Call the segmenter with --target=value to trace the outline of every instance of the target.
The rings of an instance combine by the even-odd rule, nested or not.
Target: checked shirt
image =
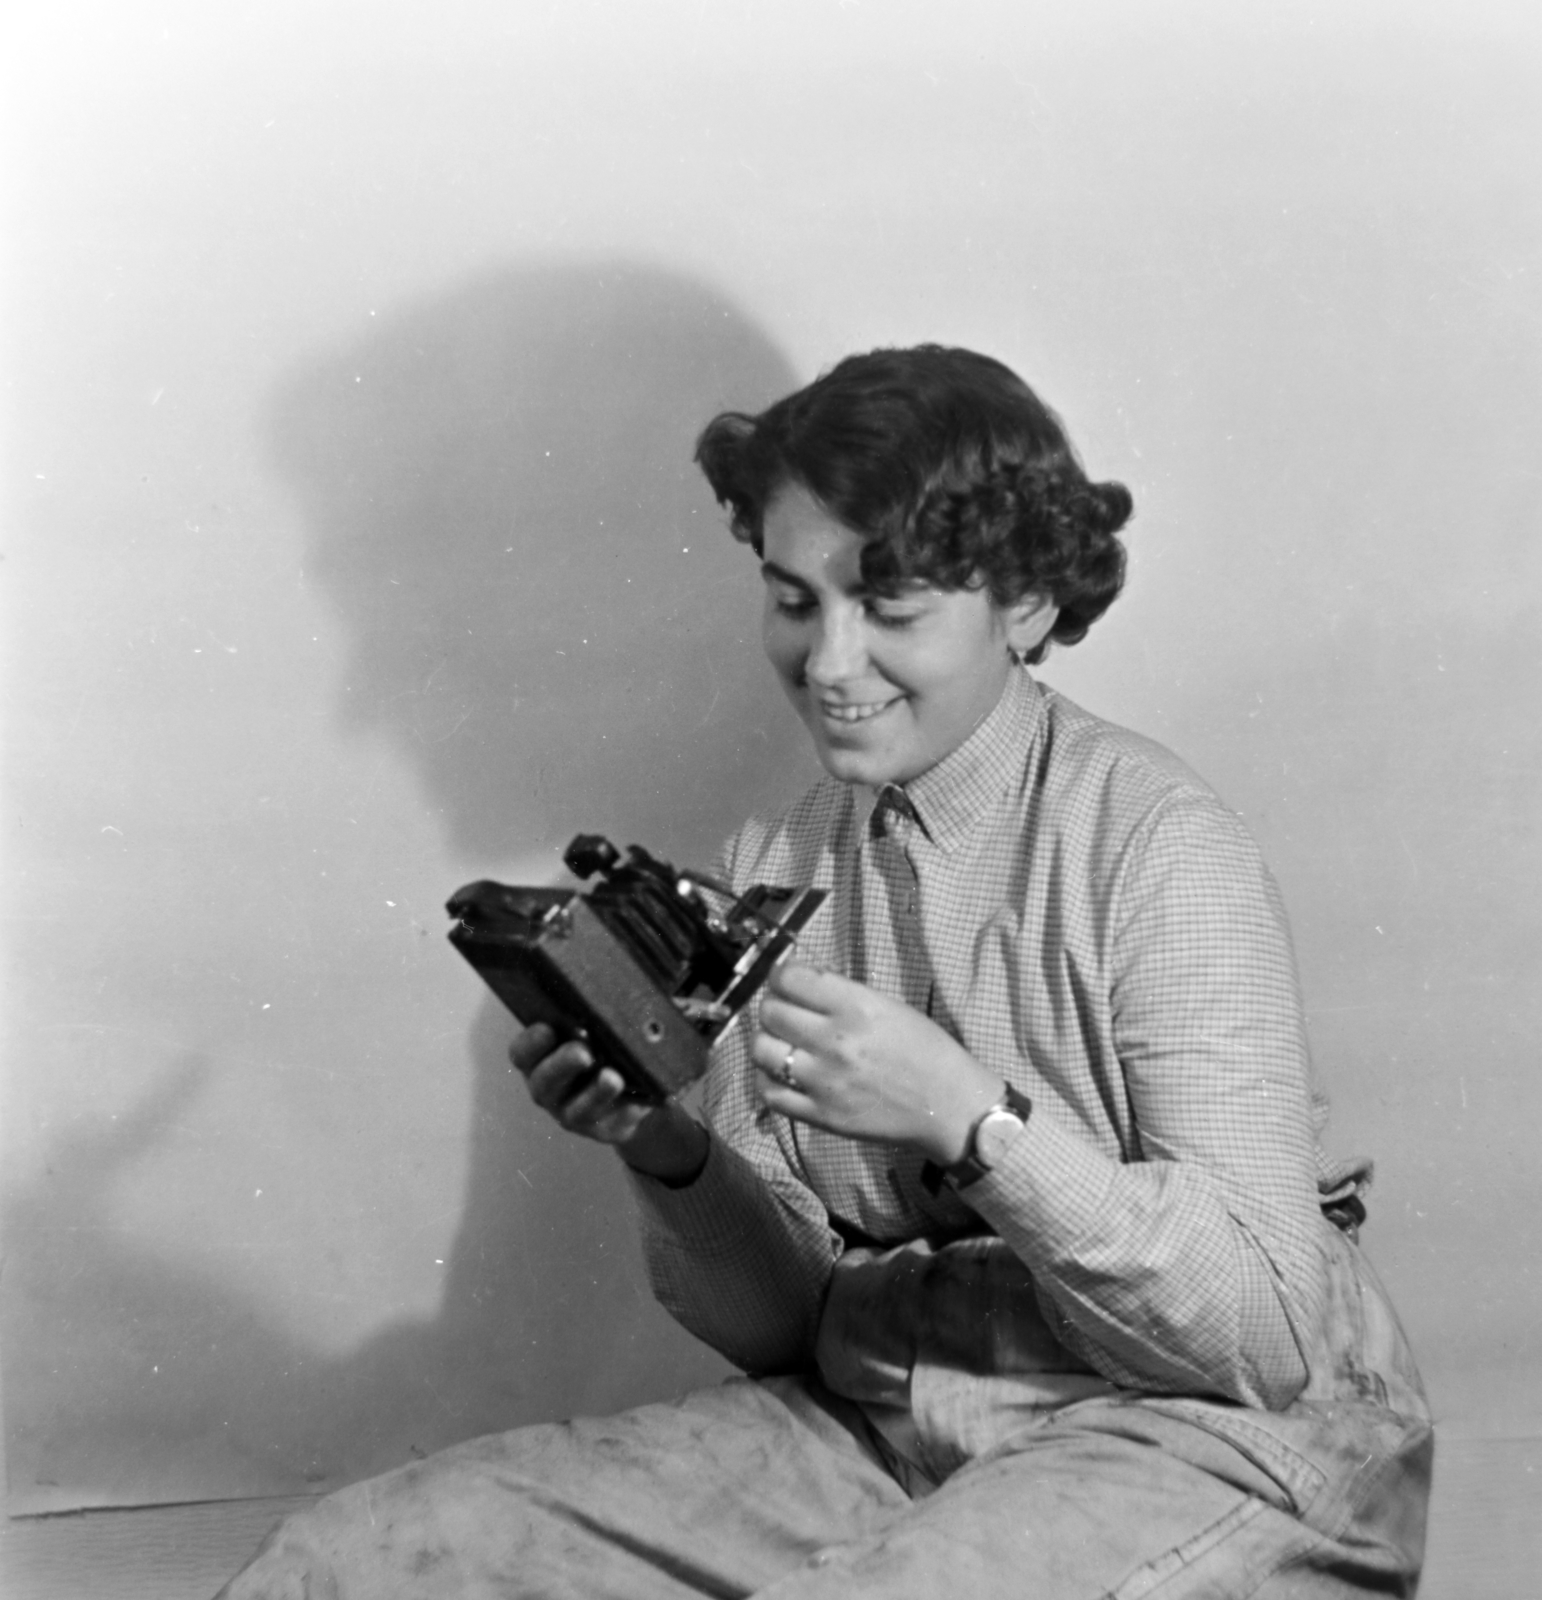
[[[728,846],[726,872],[738,891],[756,882],[827,887],[831,897],[800,938],[799,957],[856,978],[925,1012],[1034,1103],[1032,1115],[1001,1166],[963,1192],[927,1192],[916,1153],[827,1135],[765,1109],[748,1054],[755,1014],[744,1016],[716,1051],[703,1105],[713,1139],[706,1169],[685,1189],[636,1178],[649,1271],[660,1299],[687,1327],[752,1373],[818,1368],[829,1387],[857,1401],[928,1470],[944,1472],[991,1442],[993,1417],[1058,1406],[1109,1389],[1206,1396],[1277,1410],[1296,1397],[1327,1334],[1321,1189],[1333,1184],[1317,1143],[1326,1110],[1311,1073],[1289,934],[1277,890],[1244,826],[1188,768],[1156,744],[1093,717],[1018,671],[994,711],[958,750],[903,789],[875,793],[825,779],[782,816],[751,821]]]

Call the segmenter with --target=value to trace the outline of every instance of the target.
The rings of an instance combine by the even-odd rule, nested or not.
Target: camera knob
[[[564,864],[578,877],[586,880],[597,873],[608,874],[620,860],[620,851],[604,836],[593,834],[580,834],[573,839],[564,854]]]

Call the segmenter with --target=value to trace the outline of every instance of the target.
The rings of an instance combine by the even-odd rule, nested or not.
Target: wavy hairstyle
[[[727,411],[710,422],[697,441],[696,458],[721,504],[730,509],[732,533],[761,554],[764,516],[775,495],[791,481],[800,484],[835,518],[862,537],[861,577],[878,594],[918,581],[946,589],[986,587],[996,605],[1008,605],[1031,593],[1048,594],[1060,611],[1049,637],[1030,659],[1041,660],[1051,640],[1074,645],[1117,596],[1125,575],[1125,551],[1117,535],[1132,513],[1133,501],[1122,483],[1089,481],[1057,416],[1004,364],[968,350],[926,345],[854,355],[757,416]]]

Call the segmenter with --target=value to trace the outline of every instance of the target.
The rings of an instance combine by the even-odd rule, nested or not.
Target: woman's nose
[[[825,685],[835,685],[859,676],[866,664],[866,641],[860,618],[841,610],[830,610],[822,613],[817,624],[805,668],[806,675],[815,682]]]

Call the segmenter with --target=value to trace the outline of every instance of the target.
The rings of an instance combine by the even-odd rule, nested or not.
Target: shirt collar
[[[903,786],[893,786],[908,804],[923,832],[944,851],[951,851],[1022,770],[1023,754],[1036,731],[1041,714],[1041,695],[1037,685],[1026,669],[1013,668],[996,707],[959,747],[931,768]],[[854,817],[862,838],[868,831],[884,790],[862,787],[853,792]]]

